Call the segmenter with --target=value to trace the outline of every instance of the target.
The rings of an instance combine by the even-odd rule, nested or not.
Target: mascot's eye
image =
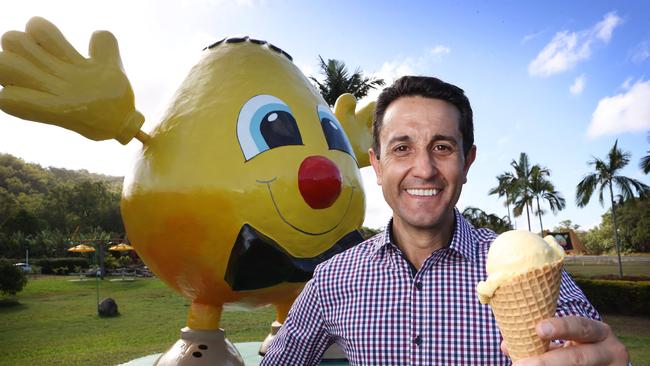
[[[354,158],[356,158],[353,151],[350,143],[342,127],[339,122],[329,109],[328,107],[322,105],[318,105],[318,114],[322,129],[328,144],[330,150],[339,150],[348,153]]]
[[[257,95],[246,102],[240,111],[238,119],[237,132],[238,138],[241,148],[246,160],[249,160],[255,156],[267,150],[286,145],[302,145],[302,139],[295,119],[288,105],[281,100],[271,95]]]

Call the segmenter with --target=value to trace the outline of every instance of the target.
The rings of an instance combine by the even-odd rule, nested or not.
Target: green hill
[[[65,254],[68,238],[79,228],[79,236],[123,236],[124,230],[119,209],[119,202],[123,178],[92,173],[85,170],[70,170],[62,168],[49,167],[45,168],[37,164],[27,163],[23,160],[8,154],[0,154],[0,257],[16,258],[21,256],[25,248],[29,248],[33,256],[55,256]]]

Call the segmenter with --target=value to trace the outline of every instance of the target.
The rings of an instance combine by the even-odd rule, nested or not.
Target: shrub
[[[0,293],[5,294],[11,295],[15,295],[23,289],[27,282],[27,277],[21,268],[14,266],[11,262],[7,261],[0,261]]]
[[[36,264],[40,266],[42,274],[56,274],[55,269],[59,272],[62,272],[61,268],[66,268],[65,273],[72,272],[76,266],[83,268],[89,268],[89,261],[86,258],[72,257],[69,258],[44,258],[35,260]]]
[[[575,278],[576,282],[596,309],[603,313],[611,313],[629,315],[635,315],[650,316],[650,281],[631,281],[611,280],[591,279]]]
[[[120,267],[128,267],[131,263],[132,261],[130,257],[126,255],[125,255],[118,258],[118,263]]]
[[[106,255],[104,258],[104,265],[106,269],[115,269],[119,267],[120,266],[117,259],[115,258],[111,255]]]

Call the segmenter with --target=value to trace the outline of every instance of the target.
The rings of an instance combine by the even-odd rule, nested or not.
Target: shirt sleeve
[[[318,291],[317,277],[315,273],[314,278],[308,282],[303,290],[292,306],[285,322],[275,337],[262,361],[260,366],[269,366],[318,365],[322,356],[330,342],[330,338],[325,328]]]
[[[558,317],[574,315],[601,321],[602,319],[598,312],[588,300],[582,291],[568,274],[562,269],[562,276],[559,293],[556,314]]]

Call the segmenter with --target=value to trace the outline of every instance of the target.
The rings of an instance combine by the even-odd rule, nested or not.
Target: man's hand
[[[133,91],[123,70],[116,39],[111,33],[104,31],[94,32],[90,42],[89,58],[85,58],[78,53],[55,26],[43,18],[34,17],[27,24],[25,32],[9,31],[2,36],[2,51],[0,55],[0,84],[4,87],[0,92],[0,108],[7,113],[24,119],[57,125],[74,131],[94,140],[116,139],[125,144],[135,136],[144,121],[144,117],[135,110]]]
[[[549,341],[559,339],[568,341],[563,345],[557,345],[551,344],[550,350],[543,355],[518,361],[514,366],[556,366],[571,365],[582,366],[629,365],[629,358],[626,347],[616,338],[609,326],[603,322],[576,316],[566,316],[568,317],[553,318],[542,321],[535,329],[541,338]],[[502,348],[507,354],[507,351],[502,343]]]

